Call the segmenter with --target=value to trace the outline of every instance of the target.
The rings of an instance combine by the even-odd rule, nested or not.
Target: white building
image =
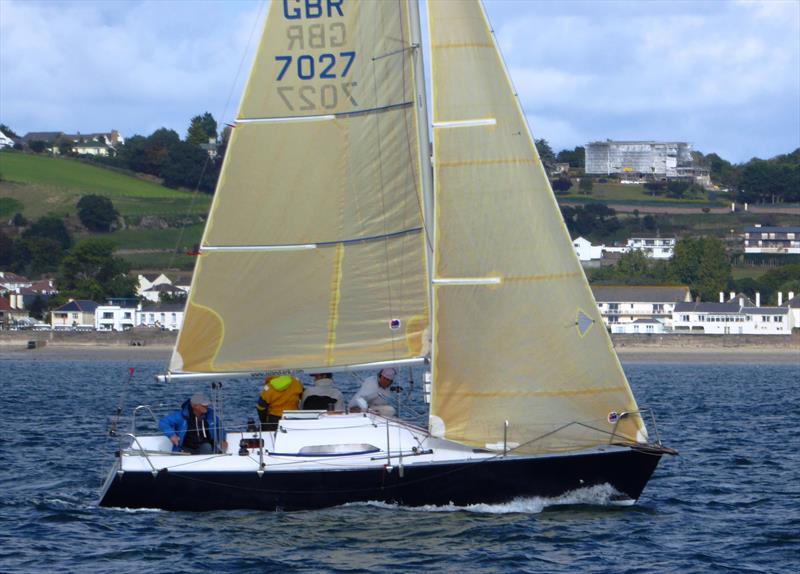
[[[652,319],[637,319],[632,322],[620,323],[615,323],[610,326],[612,334],[655,334],[664,333],[666,330],[664,323],[658,320]]]
[[[800,254],[800,226],[792,227],[771,227],[758,225],[745,228],[743,235],[745,253],[762,254]]]
[[[673,257],[676,238],[629,238],[625,246],[608,246],[604,244],[594,245],[583,237],[579,237],[572,241],[573,247],[580,261],[584,262],[601,259],[606,255],[615,253],[620,254],[636,250],[642,251],[648,258],[659,259],[668,259]]]
[[[2,149],[8,147],[13,147],[14,143],[14,141],[8,136],[1,131],[0,132],[0,149]]]
[[[572,243],[575,251],[580,261],[588,261],[601,259],[604,247],[604,245],[594,245],[583,237],[577,237]]]
[[[143,327],[159,328],[164,330],[175,331],[180,329],[182,325],[184,317],[184,305],[180,303],[160,303],[153,305],[145,304],[137,311],[136,326]]]
[[[687,169],[692,167],[691,145],[685,142],[627,141],[607,141],[588,142],[585,147],[585,173],[601,175],[620,174],[638,174],[655,177],[680,177]]]
[[[676,238],[631,238],[627,240],[627,246],[629,251],[638,250],[643,251],[648,258],[657,259],[670,259],[673,255],[676,242]]]
[[[142,274],[138,275],[137,295],[149,301],[156,302],[160,301],[160,295],[163,293],[173,296],[180,295],[188,295],[191,283],[191,274],[185,273],[175,273],[174,280],[163,273],[153,273],[151,274]]]
[[[99,331],[126,331],[132,329],[136,323],[135,322],[137,310],[137,306],[122,306],[118,304],[99,305],[95,311],[95,328]]]
[[[638,320],[648,320],[660,322],[667,330],[672,326],[673,310],[679,302],[691,301],[691,294],[688,286],[682,285],[631,286],[627,285],[593,285],[592,290],[605,324],[615,333],[614,326],[621,324],[632,324]],[[645,324],[640,323],[640,327]]]
[[[673,330],[677,332],[724,335],[730,334],[753,335],[790,335],[794,325],[790,307],[761,307],[758,294],[755,304],[744,296],[733,297],[726,302],[712,303],[699,303],[691,302],[677,304],[673,312]]]

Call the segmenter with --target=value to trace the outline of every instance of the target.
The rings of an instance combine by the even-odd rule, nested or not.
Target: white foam
[[[571,491],[557,497],[525,497],[517,498],[505,503],[487,504],[482,503],[463,506],[458,506],[452,503],[440,506],[434,505],[428,505],[412,507],[374,501],[363,503],[352,503],[345,506],[364,505],[395,510],[399,509],[411,512],[469,512],[485,514],[509,514],[516,513],[537,514],[549,507],[571,505],[611,506],[630,506],[636,502],[630,498],[619,499],[620,493],[609,484],[602,484]]]

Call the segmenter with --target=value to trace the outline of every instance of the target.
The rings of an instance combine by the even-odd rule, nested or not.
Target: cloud
[[[750,159],[753,141],[759,141],[763,158],[800,147],[800,3],[792,1],[754,2],[573,2],[537,2],[538,11],[521,12],[515,3],[486,4],[492,18],[500,22],[496,34],[529,117],[554,118],[550,124],[580,126],[573,134],[595,133],[598,139],[674,139],[701,142],[708,152],[726,148],[730,158],[739,161]],[[560,133],[567,137],[569,132],[559,130],[549,138],[557,149],[586,143],[574,140],[559,141]],[[549,137],[538,128],[536,137]]]
[[[149,2],[81,2],[51,3],[3,1],[0,22],[0,68],[3,72],[0,87],[3,121],[20,130],[100,131],[115,127],[128,135],[150,131],[163,125],[184,132],[190,117],[208,110],[221,120],[220,115],[233,116],[237,98],[224,110],[226,100],[231,92],[243,53],[252,58],[252,47],[248,52],[246,44],[257,17],[258,5],[240,2],[232,8],[231,3]]]
[[[784,153],[800,146],[800,3],[795,0],[690,2],[634,1],[487,1],[486,7],[522,102],[537,137],[548,139],[556,150],[585,144],[590,139],[685,139],[736,162]],[[265,2],[243,1],[127,1],[79,0],[68,2],[0,0],[0,120],[20,132],[52,130],[91,132],[116,128],[126,135],[147,134],[164,125],[184,135],[191,117],[209,110],[220,123],[233,119],[263,23]]]

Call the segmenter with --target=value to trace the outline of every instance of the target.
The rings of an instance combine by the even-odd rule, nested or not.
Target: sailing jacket
[[[366,402],[369,408],[374,408],[382,406],[389,405],[391,398],[391,392],[389,388],[384,388],[379,385],[377,374],[364,379],[358,392],[351,399],[348,406],[351,408],[359,407],[358,400],[360,398]]]
[[[335,404],[334,411],[340,412],[344,412],[344,399],[343,395],[334,385],[332,379],[328,378],[320,378],[315,381],[314,385],[306,389],[303,393],[301,403],[301,408],[304,408],[305,402],[308,397],[327,397]]]
[[[191,414],[191,408],[190,401],[188,398],[182,405],[180,409],[174,411],[165,416],[159,423],[159,429],[169,438],[173,435],[179,436],[179,445],[173,445],[172,451],[176,452],[180,451],[184,443],[189,424],[189,418]],[[226,438],[226,433],[221,424],[220,420],[214,415],[214,411],[209,407],[204,417],[213,441],[213,445],[220,445]]]
[[[299,408],[300,398],[304,390],[302,383],[294,377],[283,376],[268,377],[256,405],[259,411],[267,411],[270,416],[282,417],[284,410],[295,410]],[[287,379],[291,379],[286,385]]]

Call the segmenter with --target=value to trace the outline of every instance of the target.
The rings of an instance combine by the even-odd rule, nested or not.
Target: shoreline
[[[648,344],[637,346],[628,344],[615,348],[621,364],[675,363],[796,364],[800,368],[800,346],[774,347],[747,345],[736,347],[726,346],[683,347]],[[19,361],[89,361],[93,360],[112,361],[155,361],[167,364],[174,346],[162,343],[139,346],[121,345],[73,344],[60,343],[47,345],[34,349],[29,349],[21,342],[14,344],[5,341],[0,347],[0,361],[12,360]]]

